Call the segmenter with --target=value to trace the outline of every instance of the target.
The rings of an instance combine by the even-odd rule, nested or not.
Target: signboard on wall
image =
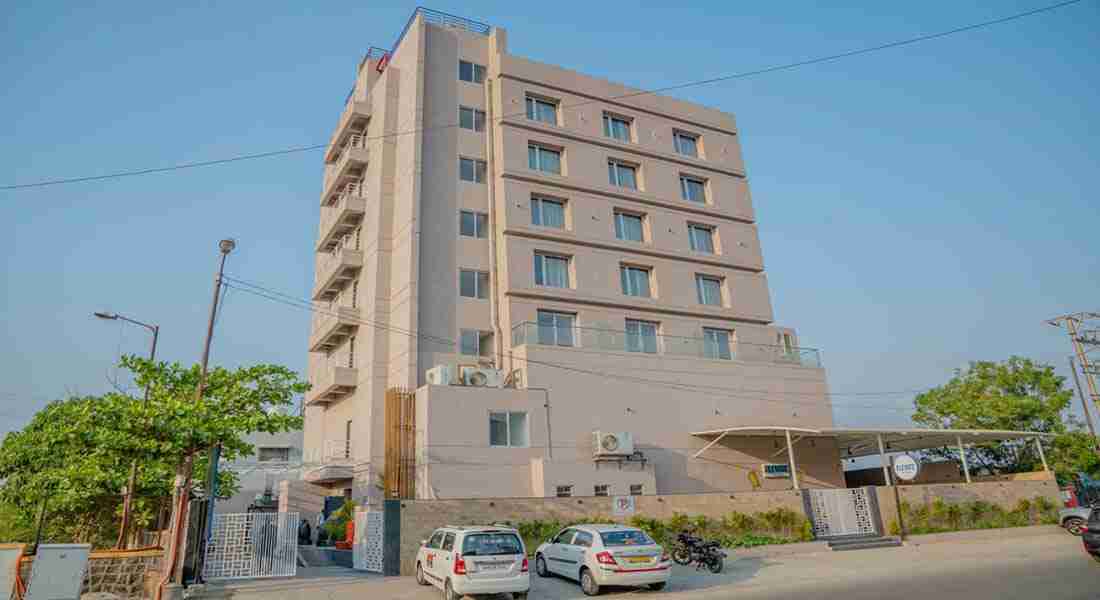
[[[636,507],[635,502],[635,496],[614,496],[612,499],[612,516],[630,516],[635,514]]]
[[[789,463],[776,463],[774,464],[762,464],[762,472],[765,478],[790,478],[791,476]]]
[[[919,462],[911,456],[907,454],[902,454],[894,458],[893,470],[896,477],[903,481],[913,481],[917,476],[920,469]]]

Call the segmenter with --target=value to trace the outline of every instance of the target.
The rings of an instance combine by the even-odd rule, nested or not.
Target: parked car
[[[1077,536],[1082,535],[1090,514],[1090,507],[1082,507],[1064,508],[1059,510],[1059,524],[1070,533]]]
[[[1092,556],[1093,559],[1100,563],[1100,509],[1092,509],[1088,519],[1086,528],[1082,534],[1082,541],[1085,551]]]
[[[444,600],[457,600],[466,595],[511,593],[514,600],[526,600],[530,588],[529,565],[523,540],[516,530],[508,527],[482,526],[448,526],[435,530],[428,540],[423,540],[417,554],[415,571],[417,584],[433,585],[443,590]]]
[[[666,586],[671,570],[671,560],[667,552],[640,529],[616,525],[586,525],[571,526],[538,547],[535,554],[535,569],[538,576],[560,575],[580,582],[582,590],[588,596],[598,595],[604,586],[646,586],[656,591]]]

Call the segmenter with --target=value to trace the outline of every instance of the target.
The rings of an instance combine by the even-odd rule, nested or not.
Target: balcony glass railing
[[[563,347],[576,347],[605,351],[630,352],[646,355],[659,355],[717,360],[729,360],[792,365],[821,368],[820,354],[817,349],[746,343],[730,339],[726,341],[712,337],[687,337],[603,329],[565,326],[559,321],[555,324],[528,322],[519,323],[512,329],[512,345],[517,346],[529,344]]]

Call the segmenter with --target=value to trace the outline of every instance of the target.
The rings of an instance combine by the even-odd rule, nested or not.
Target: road
[[[635,590],[610,590],[600,597],[625,600],[744,599],[834,598],[846,600],[897,599],[941,600],[1020,599],[1060,600],[1100,599],[1100,564],[1083,553],[1079,539],[1057,530],[1028,537],[913,545],[900,548],[805,554],[767,558],[739,558],[728,562],[725,572],[715,575],[677,566],[669,586],[662,592]],[[373,578],[346,585],[307,587],[290,590],[266,590],[255,598],[290,600],[361,600],[365,598],[404,600],[436,600],[441,594],[434,588],[417,586],[412,577]],[[557,578],[539,578],[533,573],[530,600],[578,600],[585,598],[576,583]],[[252,600],[252,594],[233,594],[233,600]]]

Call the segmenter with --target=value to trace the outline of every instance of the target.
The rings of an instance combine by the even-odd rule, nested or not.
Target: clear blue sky
[[[821,347],[841,424],[902,425],[906,412],[850,405],[905,406],[911,395],[848,396],[844,394],[915,389],[939,384],[970,360],[1028,356],[1064,367],[1069,341],[1042,320],[1063,312],[1100,308],[1100,198],[1096,191],[1100,148],[1100,2],[1090,0],[1055,12],[927,43],[745,80],[681,90],[675,95],[733,112],[739,121],[778,323],[798,328],[803,345]],[[413,4],[232,2],[190,6],[158,3],[12,3],[0,6],[0,185],[157,166],[326,142],[365,48],[391,45],[413,9]],[[109,309],[162,325],[161,357],[186,362],[198,360],[220,236],[240,239],[227,272],[305,298],[310,289],[322,167],[319,151],[295,155],[145,177],[0,193],[4,287],[0,344],[0,433],[19,426],[44,402],[71,392],[101,393],[119,352],[145,353],[144,331],[92,319],[92,310]],[[536,4],[443,2],[431,7],[508,28],[511,52],[646,89],[773,65],[934,32],[1041,6],[1045,1],[896,3],[681,3],[675,8],[563,0],[540,12]],[[226,366],[268,360],[305,370],[308,315],[231,290],[217,332],[212,361]]]

